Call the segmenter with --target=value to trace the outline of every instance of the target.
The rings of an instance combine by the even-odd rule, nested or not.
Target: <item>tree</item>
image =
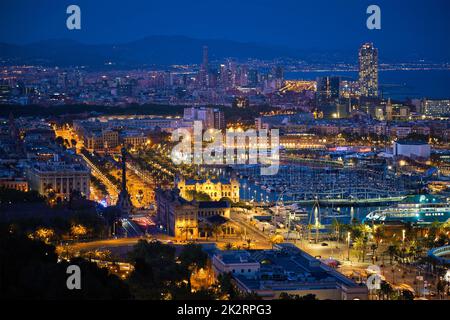
[[[37,191],[23,191],[12,189],[4,188],[0,188],[0,204],[5,204],[28,203],[43,203],[46,199],[40,195]]]
[[[332,226],[336,237],[337,242],[339,243],[340,241],[341,232],[342,230],[342,226],[340,222],[335,218],[332,222]]]
[[[389,299],[390,295],[392,294],[393,290],[392,286],[387,282],[386,281],[382,281],[380,285],[380,291],[383,300],[388,299]]]
[[[141,205],[144,195],[144,194],[143,190],[139,189],[136,195],[137,202],[138,201]]]
[[[58,257],[53,246],[46,244],[40,240],[33,240],[20,233],[10,231],[7,226],[0,226],[0,271],[0,299],[64,300],[71,299],[77,300],[82,299],[98,300],[103,299],[129,299],[130,295],[127,285],[117,277],[109,274],[106,269],[101,269],[95,264],[80,258],[73,259],[69,262],[62,261],[58,263]],[[67,277],[66,271],[69,264],[79,266],[81,270],[81,286],[84,290],[69,290],[66,285]]]
[[[55,234],[54,230],[49,228],[40,228],[36,230],[33,235],[34,237],[39,239],[45,242],[46,243],[48,243],[54,238]]]
[[[274,236],[270,238],[270,242],[272,245],[272,247],[277,244],[279,244],[284,242],[284,237],[281,235],[274,235]]]
[[[371,246],[372,254],[373,263],[375,263],[376,259],[376,250],[378,249],[378,245],[375,243],[374,242]]]
[[[218,241],[218,237],[222,234],[223,234],[222,226],[219,224],[212,224],[211,227],[211,231],[212,233],[215,237],[216,242]]]
[[[396,245],[390,245],[389,247],[388,245],[387,252],[390,258],[390,262],[391,266],[393,264],[393,260],[398,251],[398,246]]]
[[[189,269],[198,268],[204,268],[206,265],[208,259],[208,255],[203,251],[200,245],[190,243],[184,246],[178,258],[182,265]]]
[[[226,298],[230,300],[235,300],[239,296],[238,292],[234,286],[232,282],[232,277],[231,273],[221,273],[218,277],[218,279],[220,291],[225,297]]]
[[[446,282],[442,280],[439,280],[436,285],[437,293],[439,297],[441,297],[445,294]]]
[[[402,290],[401,293],[400,299],[403,300],[414,300],[414,293],[412,291],[408,290]]]
[[[108,233],[111,234],[114,232],[114,224],[119,220],[122,215],[122,213],[119,208],[115,207],[108,207],[103,209],[101,213],[108,227]]]
[[[303,296],[302,296],[295,294],[290,294],[286,292],[282,292],[279,297],[280,300],[304,300],[302,301],[312,300],[310,301],[318,300],[315,294],[307,294]]]
[[[251,248],[251,243],[254,241],[250,238],[248,238],[245,240],[247,248],[249,251]]]
[[[377,248],[384,239],[385,237],[385,230],[383,226],[375,226],[373,232],[373,237],[377,246]]]
[[[157,241],[148,242],[140,239],[129,254],[129,259],[134,262],[135,268],[128,280],[129,285],[132,293],[136,299],[150,299],[154,300],[167,299],[185,298],[190,295],[190,291],[189,280],[190,272],[186,266],[192,254],[186,254],[185,263],[177,263],[175,256],[176,251],[173,246],[163,244]]]
[[[71,235],[75,237],[77,239],[81,238],[79,237],[84,237],[87,233],[87,231],[86,227],[80,224],[76,224],[78,225],[72,225],[70,231]]]
[[[64,138],[61,136],[59,136],[55,138],[55,142],[60,145],[62,146],[64,143]]]
[[[364,263],[365,259],[366,252],[368,240],[369,239],[365,236],[359,236],[359,237],[355,239],[354,246],[359,252],[359,256],[358,260],[361,259]]]

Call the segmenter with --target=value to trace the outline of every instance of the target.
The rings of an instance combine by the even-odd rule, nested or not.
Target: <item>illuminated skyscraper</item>
[[[318,77],[317,80],[317,90],[316,95],[318,99],[318,101],[322,102],[330,100],[335,100],[339,98],[340,90],[340,78],[335,76],[328,76],[324,77]]]
[[[209,63],[208,58],[208,48],[207,46],[203,46],[203,68],[206,70],[208,70],[209,67],[208,66]]]
[[[375,48],[372,43],[366,43],[361,46],[359,53],[359,78],[361,95],[367,97],[378,97],[378,49]]]
[[[209,86],[209,69],[208,52],[208,48],[207,46],[203,46],[203,57],[201,67],[200,65],[199,78],[201,87],[205,88]]]

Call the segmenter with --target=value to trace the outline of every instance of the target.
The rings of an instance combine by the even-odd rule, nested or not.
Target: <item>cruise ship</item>
[[[450,221],[450,203],[445,199],[432,195],[415,195],[406,197],[403,201],[394,206],[385,209],[373,211],[366,216],[365,221],[378,223],[389,222],[396,222],[418,224],[430,224],[436,221],[441,222],[445,222]]]

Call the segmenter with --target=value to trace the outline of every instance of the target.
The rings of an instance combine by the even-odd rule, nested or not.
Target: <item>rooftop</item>
[[[230,208],[230,203],[227,201],[200,201],[199,204],[199,209],[220,208]]]
[[[428,143],[424,141],[408,139],[403,139],[396,141],[397,144],[406,145],[428,145]]]

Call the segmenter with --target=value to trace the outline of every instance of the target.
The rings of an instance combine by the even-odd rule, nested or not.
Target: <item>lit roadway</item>
[[[265,245],[270,245],[269,239],[268,241],[269,236],[265,234],[261,231],[247,222],[245,218],[245,214],[232,211],[231,212],[231,219],[236,222],[242,227],[243,227],[243,235],[247,238],[252,239],[252,243],[256,245],[258,244]]]
[[[108,190],[108,194],[114,199],[118,197],[119,191],[117,187],[94,165],[86,156],[81,153],[80,154],[86,163],[95,175],[97,177],[107,186]]]
[[[86,242],[80,242],[68,245],[69,248],[76,251],[89,251],[97,249],[101,249],[119,247],[134,246],[139,240],[144,238],[135,237],[137,238],[122,238],[102,240]]]

